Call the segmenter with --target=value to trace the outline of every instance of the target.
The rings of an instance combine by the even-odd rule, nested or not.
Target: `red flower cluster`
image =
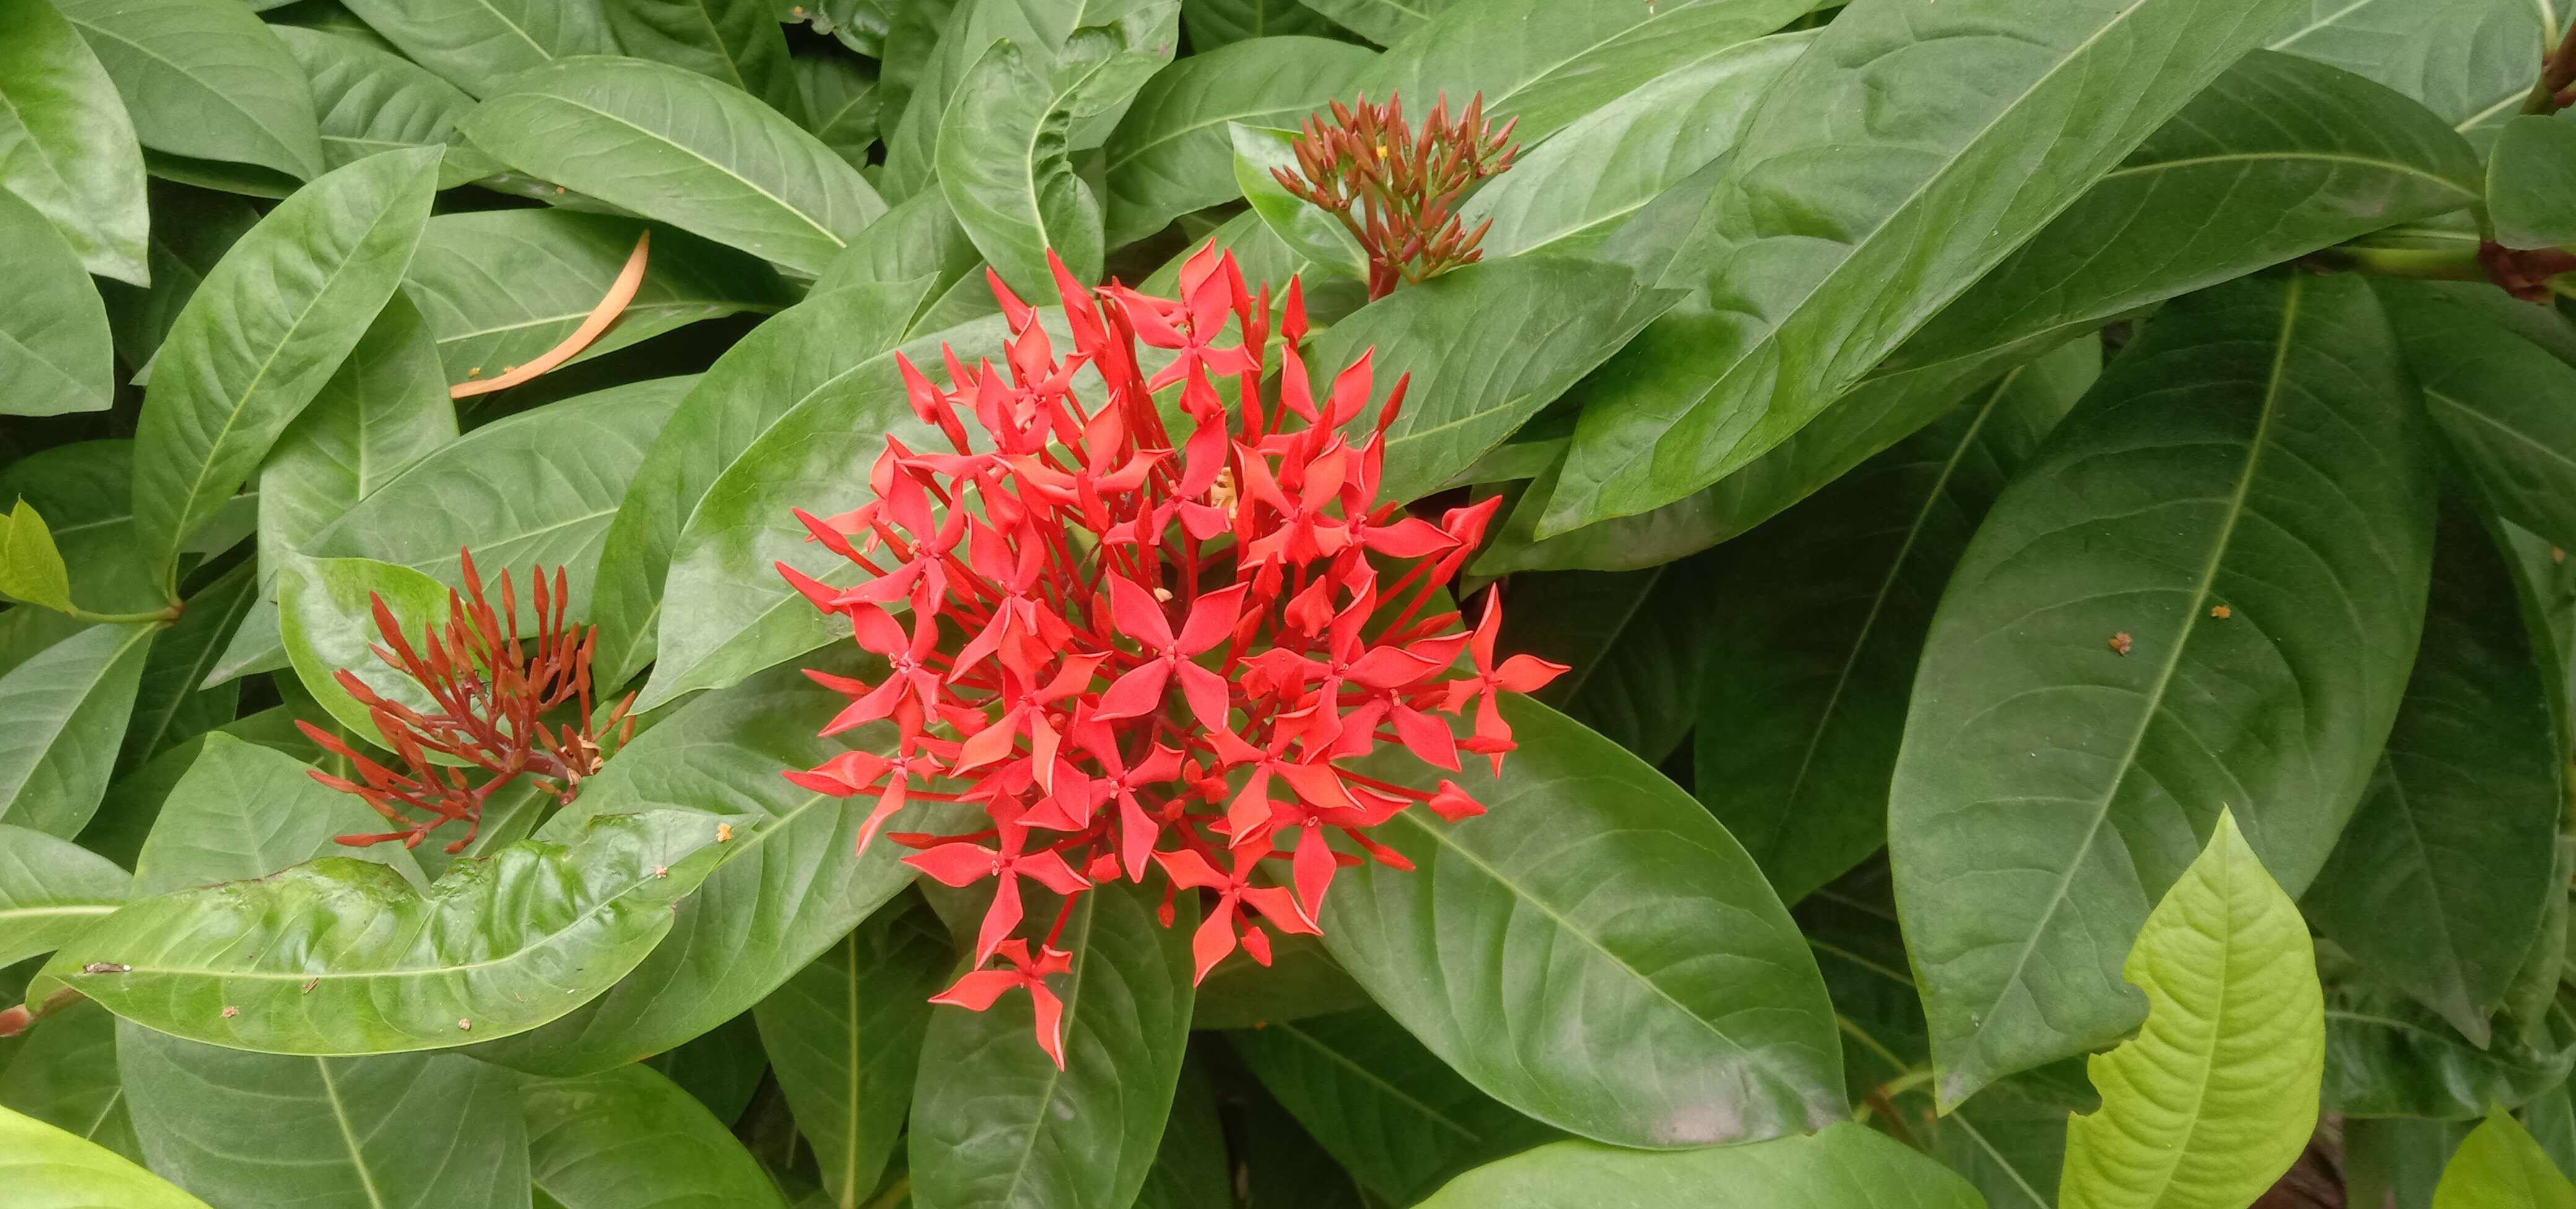
[[[1399,96],[1373,105],[1362,95],[1353,108],[1332,100],[1329,121],[1321,114],[1310,114],[1293,144],[1298,166],[1273,168],[1273,178],[1289,193],[1334,215],[1357,241],[1368,261],[1369,298],[1384,297],[1401,283],[1418,282],[1481,258],[1480,243],[1491,225],[1490,218],[1466,233],[1456,208],[1461,198],[1481,181],[1509,170],[1519,147],[1508,142],[1516,117],[1494,130],[1486,119],[1480,92],[1452,119],[1445,94],[1434,104],[1418,132],[1406,121]]]
[[[1233,261],[1208,247],[1186,262],[1177,303],[1114,285],[1094,292],[1055,269],[1074,352],[1061,357],[1035,311],[993,278],[1011,331],[1004,364],[966,365],[948,350],[945,390],[903,361],[912,407],[944,436],[948,452],[917,451],[892,438],[872,470],[873,500],[838,517],[799,515],[815,538],[868,573],[847,591],[778,567],[818,608],[848,617],[858,642],[890,665],[875,683],[808,672],[851,700],[822,734],[891,718],[900,734],[892,756],[854,750],[787,777],[819,792],[876,799],[858,837],[861,850],[909,799],[975,802],[990,825],[965,835],[892,834],[916,867],[950,886],[995,882],[974,951],[978,968],[934,1000],[981,1010],[1016,985],[1036,999],[1038,1043],[1061,1065],[1060,1006],[1044,979],[1069,969],[1072,955],[1054,946],[1079,896],[1100,881],[1165,874],[1164,923],[1176,888],[1203,890],[1209,908],[1193,944],[1199,978],[1239,945],[1266,964],[1272,929],[1312,935],[1336,868],[1360,861],[1327,845],[1329,831],[1391,867],[1411,867],[1365,831],[1416,802],[1454,821],[1484,809],[1450,780],[1424,792],[1342,766],[1392,741],[1430,765],[1457,770],[1460,748],[1500,763],[1513,744],[1493,695],[1535,690],[1564,669],[1525,655],[1494,663],[1499,606],[1490,602],[1472,635],[1440,594],[1481,538],[1498,500],[1451,510],[1436,525],[1377,498],[1385,435],[1405,392],[1399,380],[1360,444],[1345,435],[1371,400],[1371,359],[1364,355],[1316,398],[1297,350],[1308,326],[1293,279],[1275,335],[1269,289],[1252,296]],[[1042,942],[1021,938],[1024,880],[1064,897]],[[1153,396],[1173,386],[1191,431],[1175,442]],[[1476,704],[1475,727],[1463,741],[1433,711],[1458,712]],[[1096,408],[1075,397],[1086,373],[1107,387]],[[1462,650],[1472,654],[1473,674],[1449,675]],[[1268,368],[1278,371],[1272,403],[1261,392]]]

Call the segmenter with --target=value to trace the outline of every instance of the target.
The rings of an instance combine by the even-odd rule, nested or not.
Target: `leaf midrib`
[[[1291,1022],[1271,1022],[1268,1028],[1295,1039],[1322,1056],[1327,1062],[1350,1073],[1389,1099],[1410,1109],[1472,1144],[1480,1144],[1485,1140],[1481,1134],[1432,1107],[1379,1074],[1328,1045]]]

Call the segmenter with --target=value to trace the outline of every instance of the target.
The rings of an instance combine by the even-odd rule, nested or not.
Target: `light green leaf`
[[[402,51],[405,56],[477,96],[490,96],[515,74],[571,56],[615,53],[616,45],[598,0],[356,0],[347,7],[371,29]]]
[[[0,821],[64,838],[76,834],[95,811],[108,783],[155,627],[144,625],[102,625],[76,631],[0,676]]]
[[[1979,1209],[1982,1199],[1963,1181],[1928,1158],[1885,1135],[1845,1121],[1806,1137],[1786,1137],[1755,1144],[1661,1153],[1620,1149],[1582,1140],[1556,1143],[1465,1173],[1420,1204],[1419,1209],[1549,1209],[1578,1203],[1596,1209],[1667,1209],[1678,1205],[1709,1209]]]
[[[250,476],[276,438],[322,388],[398,285],[420,236],[435,183],[436,151],[422,149],[379,155],[334,171],[280,205],[238,242],[189,300],[163,344],[137,427],[134,457],[136,535],[151,566],[171,580],[182,545]]]
[[[1685,498],[1779,444],[1868,374],[1909,334],[2041,228],[2282,20],[2295,0],[1889,0],[1844,10],[1779,82],[1717,179],[1689,254],[1666,275],[1711,289],[1709,304],[1674,312],[1672,338],[1700,346],[1693,372],[1639,394],[1612,382],[1589,396],[1568,462],[1540,527],[1540,537]]]
[[[2113,1042],[2139,1022],[2145,1005],[2119,978],[2117,940],[2137,934],[2151,901],[2185,873],[2222,807],[2231,808],[2282,885],[2304,891],[2359,800],[2396,710],[2422,621],[2433,511],[2430,452],[2387,325],[2365,284],[2350,278],[2252,279],[2169,303],[2012,482],[1978,531],[1949,583],[1925,645],[1891,792],[1889,830],[1899,906],[1932,1028],[1940,1101],[1955,1105],[1994,1078]]]
[[[372,611],[379,600],[390,611],[403,635],[419,651],[424,632],[444,626],[450,617],[448,588],[429,576],[404,566],[357,558],[305,558],[297,555],[281,565],[277,586],[283,647],[303,686],[341,725],[370,743],[383,744],[366,709],[336,682],[337,672],[348,670],[379,695],[425,714],[439,709],[426,690],[380,658],[372,648],[385,642]]]
[[[603,0],[610,28],[627,54],[676,66],[713,78],[755,98],[781,114],[795,119],[804,113],[790,66],[788,45],[768,0]]]
[[[5,188],[0,188],[0,269],[13,285],[0,299],[0,414],[36,416],[103,410],[112,404],[113,345],[104,304],[75,248],[46,216]],[[11,98],[0,92],[0,106]]]
[[[1099,280],[1103,253],[1100,206],[1089,185],[1079,178],[1070,159],[1072,113],[1062,105],[1041,69],[1017,45],[998,42],[970,69],[941,120],[936,158],[940,191],[976,247],[1023,297],[1047,297],[1054,286],[1047,253],[1053,250],[1081,283]]]
[[[74,611],[65,563],[42,516],[21,496],[7,515],[0,517],[0,593],[28,603],[66,613]]]
[[[817,275],[856,233],[885,212],[885,204],[853,167],[787,118],[734,88],[682,68],[635,59],[592,57],[560,62],[513,78],[508,89],[468,115],[462,126],[475,145],[519,170],[766,259],[806,276]]]
[[[2124,977],[2144,992],[2151,1006],[2139,1036],[2088,1062],[2088,1074],[2103,1098],[2101,1111],[2071,1119],[2059,1201],[2061,1209],[2236,1209],[2263,1194],[2302,1152],[2315,1128],[2324,1058],[2323,1004],[2312,945],[2296,904],[2268,872],[2224,808],[2209,845],[2151,912],[2123,966]]]
[[[2528,95],[2536,75],[2533,56],[2544,52],[2563,30],[2567,14],[2555,11],[2555,0],[2449,0],[2435,5],[2413,0],[2307,0],[2282,21],[2267,48],[2331,64],[2389,86],[2418,101],[2458,129],[2484,139],[2515,114]]]
[[[785,1209],[786,1203],[760,1165],[706,1108],[663,1075],[634,1065],[571,1079],[528,1080],[522,1093],[534,1185],[559,1209],[625,1209],[640,1205],[686,1204],[733,1209]]]
[[[1242,41],[1181,58],[1147,82],[1105,146],[1107,246],[1115,248],[1153,234],[1179,215],[1229,202],[1238,196],[1229,123],[1259,128],[1292,128],[1328,101],[1351,91],[1348,85],[1377,55],[1367,48],[1322,37],[1265,37]],[[1194,20],[1195,9],[1184,5],[1185,20]]]
[[[77,1209],[111,1205],[121,1209],[206,1209],[205,1205],[130,1161],[80,1137],[5,1108],[0,1108],[0,1174],[25,1209]]]
[[[926,1000],[941,989],[955,962],[953,943],[933,915],[917,906],[911,910],[881,910],[767,996],[755,1009],[761,1041],[802,1136],[812,1145],[825,1188],[840,1205],[857,1205],[872,1193],[894,1151],[912,1097],[923,1037],[935,1007]]]
[[[144,171],[133,125],[109,75],[75,29],[51,4],[19,1],[0,9],[0,187],[33,206],[59,229],[88,270],[142,287],[151,281],[145,264],[147,217],[144,202]]]
[[[2576,1184],[2571,1184],[2519,1123],[2500,1108],[2490,1111],[2485,1121],[2465,1138],[2445,1169],[2433,1196],[2432,1209],[2569,1209],[2576,1206]]]
[[[464,91],[375,42],[348,35],[281,25],[272,30],[307,72],[316,103],[323,154],[328,165],[336,168],[379,152],[431,145],[445,149],[439,182],[446,188],[501,171],[502,165],[454,139],[454,124],[475,102]]]
[[[8,1060],[0,1065],[0,1107],[16,1111],[94,1143],[138,1164],[146,1160],[134,1128],[115,1056],[116,1017],[96,1005],[81,1002],[48,1018],[42,1027],[15,1044]]]
[[[1293,147],[1294,132],[1228,123],[1235,186],[1262,224],[1294,256],[1308,262],[1315,268],[1344,277],[1367,277],[1370,261],[1356,238],[1337,217],[1289,192],[1272,173],[1276,169],[1297,170],[1298,162]]]
[[[1459,1074],[1496,1099],[1540,1121],[1617,1145],[1663,1149],[1749,1141],[1820,1127],[1844,1115],[1839,1047],[1830,1006],[1808,947],[1749,857],[1698,804],[1639,760],[1567,719],[1520,697],[1505,697],[1502,711],[1519,744],[1500,779],[1474,760],[1456,778],[1490,813],[1452,824],[1417,808],[1398,815],[1374,834],[1417,866],[1404,872],[1369,863],[1344,872],[1321,913],[1326,946],[1378,1003]],[[1421,781],[1439,770],[1388,757],[1379,774]],[[1482,988],[1471,1001],[1454,998],[1448,987]]]
[[[0,964],[11,964],[49,951],[101,918],[126,898],[129,876],[111,862],[66,840],[24,827],[0,824],[0,939]]]
[[[63,0],[55,6],[78,28],[116,86],[143,146],[170,154],[273,171],[297,181],[319,177],[325,169],[312,96],[300,67],[266,26],[236,0]]]
[[[858,236],[813,285],[809,298],[858,284],[889,284],[929,276],[936,295],[962,295],[979,303],[981,309],[952,320],[940,320],[941,306],[934,304],[927,313],[914,319],[912,331],[934,331],[961,323],[998,309],[980,272],[982,257],[937,189],[905,199]]]

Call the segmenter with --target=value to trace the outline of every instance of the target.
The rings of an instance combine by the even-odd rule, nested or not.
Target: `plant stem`
[[[2546,58],[2541,75],[2521,109],[2522,114],[2545,116],[2553,114],[2564,106],[2560,95],[2576,83],[2576,22],[2571,22],[2555,51]]]
[[[145,612],[107,614],[95,613],[75,607],[64,611],[69,616],[81,621],[96,624],[132,624],[153,623],[166,625],[175,623],[182,613],[184,606],[178,602],[161,609]]]

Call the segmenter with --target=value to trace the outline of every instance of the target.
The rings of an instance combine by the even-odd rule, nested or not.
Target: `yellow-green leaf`
[[[8,1203],[21,1209],[84,1209],[95,1206],[115,1206],[119,1209],[206,1209],[205,1204],[105,1148],[53,1126],[0,1107],[0,1186],[9,1189]]]
[[[44,519],[21,497],[0,525],[0,592],[20,600],[63,612],[72,612],[67,569]]]
[[[2576,1209],[2576,1186],[2557,1170],[2549,1156],[2515,1119],[2501,1107],[2492,1107],[2485,1121],[2464,1139],[2445,1168],[2432,1199],[2432,1209]]]

